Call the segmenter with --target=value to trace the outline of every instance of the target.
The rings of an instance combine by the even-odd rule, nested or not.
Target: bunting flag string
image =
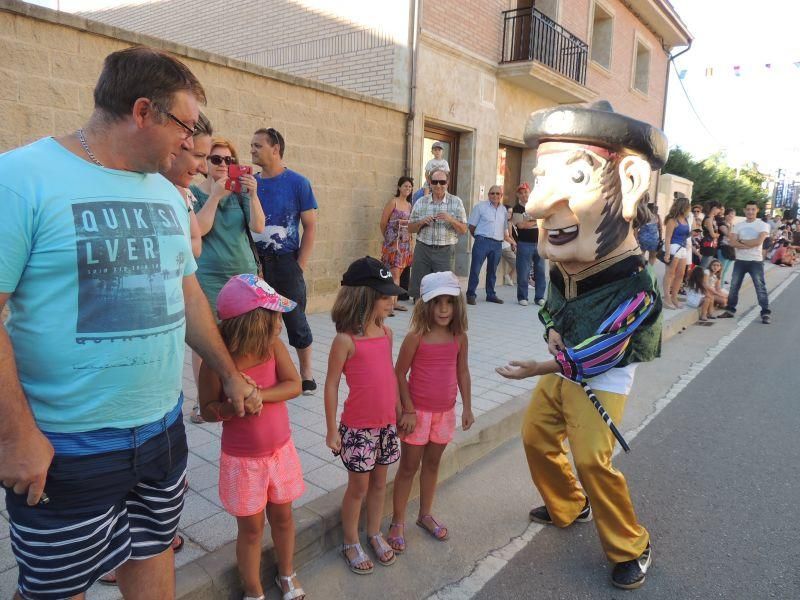
[[[704,68],[703,72],[705,78],[710,78],[732,74],[734,77],[741,77],[753,74],[770,72],[774,73],[777,67],[785,66],[800,70],[800,60],[789,63],[768,63],[745,65],[740,64],[734,65],[709,65]],[[688,68],[683,68],[678,73],[679,79],[684,80],[694,71]]]

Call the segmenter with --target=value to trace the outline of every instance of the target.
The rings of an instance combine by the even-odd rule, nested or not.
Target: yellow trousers
[[[541,376],[525,415],[522,430],[522,438],[532,479],[540,493],[555,525],[565,527],[572,523],[584,507],[586,495],[590,500],[599,537],[608,559],[615,563],[634,559],[643,552],[649,540],[649,534],[637,521],[624,476],[612,466],[611,460],[615,439],[580,385],[554,374]],[[620,425],[627,396],[598,390],[594,391],[615,424]],[[564,438],[568,439],[577,472],[577,479],[567,458]]]

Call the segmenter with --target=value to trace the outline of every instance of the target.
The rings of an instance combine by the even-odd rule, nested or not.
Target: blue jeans
[[[528,283],[531,264],[533,264],[535,283],[535,302],[544,298],[546,289],[545,268],[545,261],[538,253],[538,245],[533,243],[519,242],[517,246],[516,262],[517,284],[517,300],[528,300]]]
[[[735,260],[726,310],[732,313],[736,313],[736,307],[738,303],[738,296],[745,274],[750,274],[754,285],[762,316],[770,314],[768,293],[766,288],[764,274],[764,265],[763,261],[755,261]]]
[[[469,299],[476,297],[476,292],[479,278],[479,274],[484,261],[487,261],[486,280],[486,295],[487,299],[496,297],[495,287],[496,277],[496,271],[501,259],[502,247],[502,242],[479,235],[475,237],[472,251],[468,287],[466,295]]]

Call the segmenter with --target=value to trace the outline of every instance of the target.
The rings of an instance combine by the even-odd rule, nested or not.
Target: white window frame
[[[607,4],[599,0],[593,0],[590,4],[590,8],[588,24],[589,55],[590,63],[608,73],[611,72],[614,59],[614,36],[616,15],[613,9]],[[592,56],[595,14],[595,10],[598,5],[602,11],[610,16],[611,24],[611,34],[608,65],[604,65],[596,60]]]
[[[653,52],[652,45],[645,40],[638,31],[634,33],[633,46],[633,50],[631,68],[631,75],[630,86],[631,90],[645,96],[649,96],[649,91],[651,80]],[[639,46],[642,46],[648,52],[647,78],[646,89],[643,90],[636,86],[636,78],[639,54]]]

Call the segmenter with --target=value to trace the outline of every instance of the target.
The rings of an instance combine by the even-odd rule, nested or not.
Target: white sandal
[[[342,544],[341,552],[351,571],[356,574],[363,575],[369,574],[373,572],[374,567],[371,566],[367,568],[359,568],[357,565],[370,561],[364,552],[359,542],[354,544]],[[357,555],[352,559],[348,558],[347,551],[351,549],[356,549]]]
[[[243,595],[242,600],[265,600],[265,595],[261,594],[263,595],[256,597],[251,596]]]
[[[294,588],[293,580],[296,576],[296,572],[293,572],[291,575],[287,576],[276,575],[275,582],[279,591],[282,595],[282,600],[294,600],[298,598],[305,598],[305,593],[302,587]],[[287,592],[283,592],[282,582],[285,582],[288,588]]]

